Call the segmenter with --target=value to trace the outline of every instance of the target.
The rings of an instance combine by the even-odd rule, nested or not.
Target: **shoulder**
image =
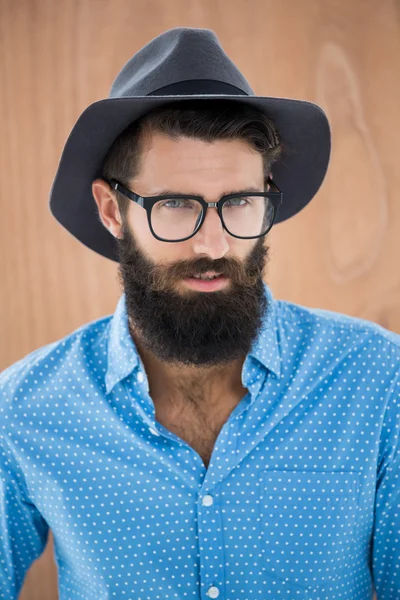
[[[295,336],[304,343],[313,344],[314,348],[318,349],[318,343],[335,348],[338,352],[352,349],[359,352],[372,352],[375,358],[381,357],[386,359],[389,354],[396,362],[397,370],[400,371],[400,334],[393,332],[374,322],[356,317],[324,309],[308,307],[282,300],[276,300],[278,327],[284,335]]]
[[[58,385],[64,385],[69,376],[80,371],[84,372],[92,364],[101,359],[107,353],[107,345],[109,325],[112,315],[104,317],[83,325],[66,336],[54,342],[45,345],[31,352],[5,369],[0,375],[0,429],[2,424],[2,416],[9,410],[15,409],[19,405],[20,409],[33,397],[38,394],[45,394],[48,398],[53,390]]]

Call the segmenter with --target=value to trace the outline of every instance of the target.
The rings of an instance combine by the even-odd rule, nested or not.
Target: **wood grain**
[[[274,228],[269,237],[272,253],[267,280],[276,297],[373,320],[400,333],[400,205],[398,201],[400,148],[396,133],[400,126],[400,1],[344,0],[145,0],[0,0],[0,126],[1,222],[0,249],[3,260],[1,298],[1,366],[6,367],[40,346],[53,342],[87,322],[113,312],[120,293],[116,265],[82,246],[56,223],[48,210],[48,195],[64,143],[76,119],[90,103],[107,96],[112,81],[124,62],[145,43],[167,28],[178,26],[208,27],[215,30],[227,52],[246,75],[256,94],[302,98],[322,104],[331,121],[333,140],[332,162],[325,184],[315,199],[297,217]],[[21,598],[25,600],[56,600],[56,575],[51,536],[45,552],[28,572]]]

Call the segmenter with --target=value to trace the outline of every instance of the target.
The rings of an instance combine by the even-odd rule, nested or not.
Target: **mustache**
[[[139,263],[142,268],[140,270],[144,278],[143,284],[150,286],[155,291],[162,291],[171,287],[175,283],[180,280],[210,271],[216,272],[231,280],[233,284],[245,289],[254,287],[263,273],[263,265],[259,262],[251,261],[247,267],[234,258],[223,258],[212,260],[208,257],[203,257],[166,263],[162,265],[153,264],[143,258],[142,254],[138,251],[128,234],[118,240],[120,266],[125,269],[131,266],[137,267]],[[264,251],[266,257],[268,254],[268,246]]]

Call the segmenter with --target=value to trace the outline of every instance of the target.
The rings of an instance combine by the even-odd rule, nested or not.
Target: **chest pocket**
[[[306,589],[312,589],[338,577],[349,562],[354,536],[358,503],[358,473],[342,472],[268,471],[264,471],[260,503],[261,517],[261,552],[264,556],[262,562],[266,571],[282,580],[290,581]]]

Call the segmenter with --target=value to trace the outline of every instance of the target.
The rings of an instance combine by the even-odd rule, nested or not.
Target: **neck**
[[[221,398],[241,398],[247,390],[243,386],[241,380],[242,369],[245,357],[239,359],[223,365],[218,365],[211,367],[201,367],[175,363],[167,363],[158,359],[152,352],[146,349],[136,332],[131,330],[131,334],[142,360],[149,382],[149,391],[153,401],[178,403],[183,400],[195,405],[200,404],[203,409],[221,403]]]

